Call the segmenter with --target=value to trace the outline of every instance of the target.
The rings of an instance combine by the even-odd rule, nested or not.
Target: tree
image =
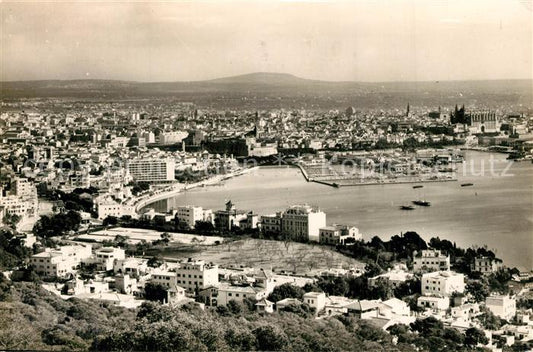
[[[118,218],[114,216],[107,216],[103,221],[103,225],[106,226],[114,226],[118,224]]]
[[[256,339],[256,346],[258,350],[265,351],[278,351],[283,350],[287,343],[287,337],[278,327],[270,325],[266,325],[257,328],[252,331]]]
[[[465,333],[465,337],[464,341],[465,345],[474,347],[478,345],[478,344],[482,344],[484,345],[488,343],[488,339],[482,331],[476,328],[472,327],[472,328],[467,329]]]
[[[159,255],[155,256],[153,256],[148,260],[147,264],[149,267],[156,268],[160,267],[164,262],[163,258]]]
[[[10,227],[10,228],[15,229],[17,224],[20,222],[21,219],[20,215],[7,213],[4,217],[3,220],[4,223]]]
[[[243,306],[238,302],[237,302],[234,300],[230,300],[227,304],[227,308],[229,312],[230,312],[234,315],[240,314],[243,310]]]
[[[302,288],[293,285],[288,283],[275,287],[271,294],[267,297],[269,301],[276,302],[286,298],[295,298],[301,300],[305,292]]]
[[[497,330],[501,327],[502,323],[500,318],[492,313],[490,310],[484,307],[485,308],[481,308],[484,310],[483,314],[478,317],[479,320],[481,324],[485,329],[492,330]]]
[[[171,236],[169,233],[165,232],[160,235],[161,239],[162,242],[166,244],[168,244],[170,242]]]
[[[489,289],[488,289],[487,285],[479,281],[472,281],[474,282],[469,282],[466,286],[466,292],[472,295],[472,296],[476,302],[483,302],[490,293]]]
[[[209,234],[213,233],[215,229],[214,225],[210,222],[206,221],[196,221],[195,225],[195,229],[198,233],[203,234]]]
[[[145,286],[145,296],[147,300],[161,302],[165,302],[167,299],[167,289],[163,286],[161,284],[147,283]]]

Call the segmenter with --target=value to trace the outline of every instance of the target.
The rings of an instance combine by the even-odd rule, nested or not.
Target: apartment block
[[[75,271],[83,260],[88,259],[92,254],[90,245],[81,246],[76,245],[72,246],[63,246],[58,249],[54,249],[48,248],[43,252],[33,255],[30,259],[30,265],[32,265],[37,273],[52,277],[63,277],[70,273]]]
[[[463,293],[465,289],[465,279],[463,274],[456,273],[452,271],[438,271],[425,274],[422,277],[422,295],[426,295],[428,296],[432,295],[448,297],[454,292]]]
[[[293,205],[283,212],[282,222],[282,232],[290,236],[295,239],[319,242],[319,229],[326,226],[326,214],[318,209],[312,207],[308,205]]]
[[[450,270],[450,257],[442,254],[440,250],[428,249],[430,250],[422,250],[420,254],[415,256],[413,260],[414,271],[420,271],[424,268],[430,271],[446,271]]]
[[[128,164],[128,169],[134,180],[138,182],[141,181],[154,183],[163,182],[170,182],[175,180],[175,161],[170,159],[157,159],[137,159],[131,160]]]

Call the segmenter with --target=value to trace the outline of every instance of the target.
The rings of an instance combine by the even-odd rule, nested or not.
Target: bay
[[[149,205],[159,211],[164,211],[180,205],[196,205],[215,210],[223,208],[226,201],[231,199],[238,209],[251,210],[259,214],[269,214],[284,210],[289,205],[306,203],[320,207],[327,215],[328,224],[336,223],[355,225],[367,240],[378,234],[383,240],[401,232],[415,231],[427,240],[435,236],[449,240],[462,247],[487,245],[509,266],[533,268],[533,164],[529,162],[512,162],[505,160],[506,154],[466,151],[466,163],[459,164],[456,182],[423,183],[423,188],[413,189],[413,184],[354,186],[335,188],[319,184],[306,182],[297,168],[259,168],[248,174],[227,180],[223,184],[190,190],[168,199]],[[421,198],[431,201],[431,207],[417,207],[412,211],[401,211],[399,206]],[[461,183],[474,183],[472,187],[461,187]]]

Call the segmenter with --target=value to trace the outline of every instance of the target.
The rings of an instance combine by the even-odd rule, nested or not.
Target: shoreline
[[[164,200],[170,198],[183,192],[191,189],[213,185],[219,183],[228,179],[240,176],[247,173],[251,172],[260,166],[256,166],[251,168],[246,169],[242,169],[229,174],[217,175],[211,178],[196,183],[190,184],[178,184],[173,186],[174,189],[165,191],[161,193],[148,197],[145,199],[138,199],[133,205],[137,214],[144,208],[158,201]]]

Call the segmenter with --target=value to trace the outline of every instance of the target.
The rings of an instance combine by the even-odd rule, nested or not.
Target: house
[[[233,300],[237,302],[242,302],[248,298],[258,301],[264,298],[268,295],[263,288],[256,287],[249,285],[233,285],[226,283],[220,283],[218,288],[217,303],[218,306],[226,306],[229,301]]]
[[[282,214],[283,213],[279,212],[278,213],[271,215],[265,215],[261,216],[261,230],[266,233],[281,233],[281,228]]]
[[[171,306],[175,306],[180,304],[187,300],[185,289],[179,286],[171,286],[167,291],[167,301],[166,299],[167,304]]]
[[[440,250],[428,249],[430,250],[422,250],[420,254],[414,256],[413,263],[413,269],[416,273],[423,269],[427,269],[430,271],[446,271],[450,270],[450,257],[442,254]]]
[[[488,257],[475,257],[472,271],[479,272],[484,275],[488,275],[492,273],[496,272],[503,267],[503,263],[500,259],[496,258]]]
[[[269,301],[265,298],[263,298],[255,304],[257,311],[261,312],[272,313],[274,310],[274,303]]]
[[[510,320],[515,316],[516,312],[516,301],[515,297],[511,297],[508,295],[493,295],[486,298],[485,304],[488,309],[494,314],[499,317],[503,319]]]
[[[83,260],[88,259],[92,254],[90,245],[70,245],[68,246],[63,246],[57,249],[46,248],[44,252],[38,253],[34,255],[30,258],[30,265],[32,265],[37,273],[52,277],[65,277],[67,274],[75,271]]]
[[[324,311],[326,315],[332,316],[330,315],[347,314],[348,312],[348,308],[351,304],[355,303],[355,300],[347,298],[343,296],[327,296],[325,302]]]
[[[78,278],[74,278],[66,282],[64,290],[65,290],[67,295],[73,295],[75,296],[85,294],[91,294],[109,292],[109,284],[106,282],[89,280],[88,282],[84,282],[84,281]]]
[[[421,287],[422,285],[422,295],[432,295],[445,296],[449,297],[454,292],[463,293],[465,289],[464,275],[450,271],[438,271],[424,274],[423,273]]]
[[[218,287],[212,286],[202,289],[198,289],[197,296],[202,298],[206,305],[209,306],[216,306],[217,304],[218,291]]]
[[[397,298],[392,298],[387,300],[380,303],[379,306],[379,315],[387,317],[400,316],[410,316],[410,309],[407,303]]]
[[[424,308],[429,309],[435,312],[440,312],[445,311],[449,308],[450,304],[450,300],[448,297],[426,296],[420,296],[417,301],[417,306]]]
[[[391,283],[393,287],[396,287],[415,276],[411,273],[405,271],[405,270],[398,268],[393,269],[387,272],[368,279],[368,284],[370,288],[377,285],[378,280],[386,280]]]
[[[348,307],[347,305],[349,315],[352,315],[360,319],[367,319],[378,316],[378,314],[380,303],[378,300],[358,300],[352,303]]]
[[[153,284],[160,285],[168,289],[169,288],[173,287],[178,286],[178,283],[177,276],[176,272],[167,270],[165,269],[156,269],[151,273],[151,277],[150,280]]]
[[[303,295],[303,302],[310,306],[310,307],[315,309],[315,311],[317,314],[324,309],[326,302],[326,297],[324,292],[308,292]]]
[[[113,269],[115,273],[127,274],[131,276],[138,277],[146,274],[148,271],[147,259],[138,258],[132,257],[127,257],[129,258],[119,259],[114,261]]]
[[[362,236],[357,228],[352,226],[333,224],[335,225],[323,227],[319,229],[319,242],[323,244],[334,245],[347,243],[347,241],[354,241],[362,239]]]
[[[102,271],[109,271],[114,269],[115,260],[121,260],[125,259],[125,250],[121,248],[109,247],[103,247],[95,251],[92,261],[96,263],[97,270]]]
[[[135,277],[131,277],[127,274],[123,275],[124,274],[117,274],[115,277],[115,289],[119,292],[125,294],[129,294],[133,295],[139,291],[139,289],[137,285],[137,280]]]
[[[458,306],[456,306],[451,308],[451,316],[455,319],[460,318],[469,320],[471,318],[478,315],[480,312],[479,304],[475,303],[467,303],[469,304],[465,304]]]
[[[215,228],[222,230],[231,230],[235,226],[239,226],[241,220],[245,220],[248,216],[246,212],[242,210],[237,210],[231,200],[224,205],[226,206],[225,210],[219,210],[214,213],[214,218]]]
[[[285,298],[285,299],[278,301],[275,303],[275,307],[276,311],[282,310],[283,309],[289,306],[299,306],[303,304],[300,300],[293,298]]]

